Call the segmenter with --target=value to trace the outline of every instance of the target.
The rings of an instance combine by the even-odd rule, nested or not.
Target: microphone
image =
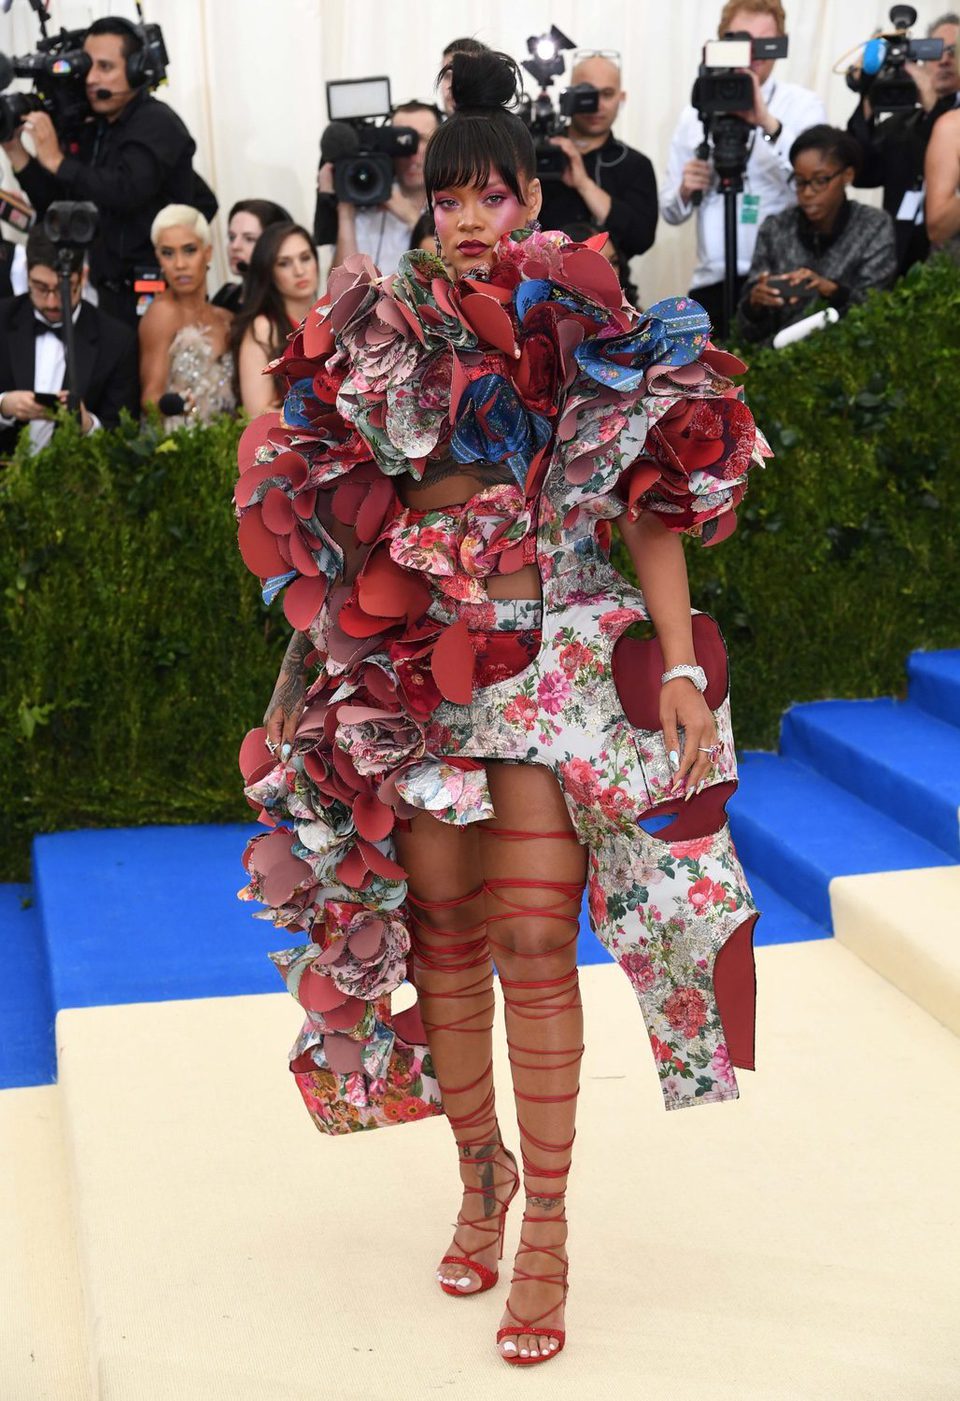
[[[93,90],[92,96],[99,101],[104,101],[109,99],[115,95],[111,90],[100,88]]]
[[[339,160],[356,154],[360,146],[360,139],[355,130],[345,122],[333,121],[325,128],[321,136],[320,147],[320,159],[322,164]]]
[[[236,264],[236,270],[241,276],[245,276],[250,267],[250,263],[243,260],[238,260]]]
[[[182,416],[186,411],[187,406],[184,399],[180,394],[173,392],[166,392],[158,398],[157,406],[161,414],[166,417]]]

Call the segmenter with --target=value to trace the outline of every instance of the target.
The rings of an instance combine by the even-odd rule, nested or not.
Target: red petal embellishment
[[[384,840],[392,831],[394,824],[394,814],[389,807],[381,803],[377,797],[365,795],[357,798],[353,805],[354,822],[361,837],[372,843]]]
[[[431,661],[431,670],[437,686],[444,698],[453,703],[464,705],[469,704],[472,698],[475,655],[466,624],[460,620],[443,630],[433,650]]]
[[[250,783],[249,776],[257,769],[268,763],[272,764],[274,760],[265,742],[266,736],[266,729],[261,726],[248,731],[241,744],[238,757],[239,767],[246,783]]]
[[[283,610],[288,621],[295,630],[305,632],[314,621],[323,603],[327,590],[327,580],[324,575],[314,578],[301,576],[289,585],[284,595]]]
[[[308,313],[304,323],[302,336],[303,342],[303,354],[310,359],[319,359],[329,354],[334,345],[334,332],[328,316],[321,317],[319,304]]]
[[[359,849],[359,844],[352,847],[338,864],[336,869],[339,880],[346,886],[359,890],[364,888],[369,882],[369,869]]]
[[[256,505],[247,510],[241,519],[238,530],[238,543],[244,562],[250,571],[261,578],[267,578],[286,571],[287,565],[279,551],[275,536],[267,529],[262,520],[260,506]]]
[[[511,356],[515,355],[517,347],[513,326],[510,317],[498,301],[487,295],[473,293],[462,298],[461,309],[463,317],[479,339]]]
[[[268,436],[271,430],[280,427],[280,414],[276,412],[269,412],[258,415],[244,430],[238,443],[238,466],[241,473],[245,472],[253,466],[256,451],[268,441]]]
[[[563,276],[559,280],[572,286],[592,300],[612,309],[619,308],[623,301],[623,292],[616,273],[603,254],[592,249],[582,248],[566,253],[563,259]]]
[[[319,573],[319,568],[306,544],[304,543],[299,525],[288,535],[288,545],[292,567],[302,575],[315,578]]]
[[[302,973],[298,988],[297,999],[304,1008],[323,1014],[339,1007],[351,998],[338,989],[329,975],[308,968]]]
[[[381,478],[367,487],[365,496],[356,516],[356,531],[360,540],[365,543],[370,543],[375,540],[382,526],[385,515],[396,496],[394,485],[389,478]]]
[[[362,1044],[344,1035],[332,1034],[324,1037],[323,1047],[328,1066],[336,1074],[352,1074],[362,1069]],[[316,1066],[311,1063],[311,1069],[316,1070]]]
[[[396,881],[405,880],[407,875],[402,867],[379,851],[376,847],[360,838],[357,845],[369,869],[383,878]]]
[[[367,1004],[363,1000],[351,997],[341,1006],[324,1015],[324,1021],[326,1028],[338,1031],[345,1031],[355,1027],[363,1015]]]
[[[292,505],[285,491],[278,487],[272,487],[267,492],[261,504],[262,519],[267,528],[275,534],[280,535],[289,532],[294,523],[294,513]]]
[[[401,1040],[409,1044],[420,1045],[426,1044],[426,1036],[418,1001],[411,1006],[395,1014],[391,1018],[392,1027]]]

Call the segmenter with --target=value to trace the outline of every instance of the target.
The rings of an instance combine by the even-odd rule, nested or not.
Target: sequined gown
[[[737,1097],[735,1066],[753,1067],[755,981],[752,946],[756,909],[732,843],[724,806],[736,787],[726,654],[715,622],[695,613],[693,637],[722,744],[702,793],[688,804],[675,792],[658,716],[660,644],[623,636],[648,614],[642,596],[609,563],[610,521],[626,511],[654,510],[665,525],[715,545],[731,532],[749,471],[770,453],[731,378],[745,366],[709,343],[709,322],[697,303],[670,299],[640,315],[625,305],[615,275],[595,246],[537,233],[502,239],[490,277],[451,282],[440,261],[421,251],[406,254],[395,277],[381,280],[367,258],[347,259],[278,364],[288,389],[282,413],[254,420],[242,439],[236,501],[241,552],[270,599],[283,592],[286,617],[312,641],[311,688],[289,760],[270,755],[262,728],[248,733],[239,756],[248,799],[270,831],[251,840],[243,858],[250,879],[240,896],[266,904],[261,914],[300,942],[271,956],[306,1015],[289,1063],[316,1126],[337,1134],[443,1112],[417,1008],[392,1014],[389,997],[410,973],[405,877],[390,840],[395,823],[422,811],[460,826],[494,815],[483,760],[546,764],[558,778],[577,838],[589,848],[588,905],[593,928],[636,990],[667,1109]],[[462,506],[423,511],[404,506],[396,484],[423,478],[446,461],[500,471]],[[484,581],[534,563],[543,583],[541,600],[490,598]],[[353,530],[349,569],[333,524]]]
[[[235,412],[237,404],[232,385],[233,359],[229,350],[217,357],[213,348],[211,327],[197,325],[180,327],[174,336],[169,349],[169,372],[166,392],[184,395],[189,391],[192,395],[195,407],[191,414],[167,417],[165,425],[170,431],[187,423],[207,423],[218,415]]]

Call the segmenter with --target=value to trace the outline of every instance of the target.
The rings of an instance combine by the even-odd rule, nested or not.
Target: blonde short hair
[[[728,0],[723,8],[718,25],[718,36],[722,38],[730,28],[733,16],[739,12],[770,15],[775,21],[778,34],[782,35],[786,33],[786,17],[781,0]]]
[[[183,204],[169,204],[159,211],[151,226],[151,243],[156,247],[164,231],[175,226],[181,226],[191,229],[204,246],[210,246],[212,241],[210,227],[204,215],[197,208]]]

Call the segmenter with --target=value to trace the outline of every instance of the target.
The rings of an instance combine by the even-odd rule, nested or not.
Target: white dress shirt
[[[382,206],[363,207],[356,208],[355,219],[357,250],[371,258],[383,276],[396,272],[400,257],[410,246],[412,228],[391,211]]]
[[[744,174],[744,193],[759,198],[759,205],[747,210],[756,220],[743,223],[743,197],[737,196],[737,267],[742,276],[749,270],[760,225],[765,218],[795,204],[797,199],[788,179],[792,169],[788,153],[795,138],[810,127],[828,121],[824,105],[814,92],[795,84],[780,82],[771,75],[761,89],[768,111],[783,126],[775,143],[764,140],[761,128],[757,128]],[[724,198],[715,184],[704,194],[699,209],[679,197],[684,165],[694,157],[703,137],[703,126],[694,107],[688,106],[682,113],[672,139],[666,176],[659,193],[660,212],[667,223],[680,224],[697,212],[697,262],[690,289],[723,282],[725,266],[724,243]]]
[[[55,393],[63,389],[66,365],[65,348],[62,339],[52,331],[36,336],[35,347],[34,392]],[[32,451],[37,452],[51,440],[55,425],[50,419],[35,419],[29,421],[29,434]],[[6,428],[12,426],[18,421],[13,418],[0,415],[0,427]],[[89,433],[102,426],[96,415],[90,414],[92,421]],[[75,325],[82,309],[79,304],[74,310],[72,318]],[[47,324],[44,318],[35,312],[35,320],[43,325]]]

